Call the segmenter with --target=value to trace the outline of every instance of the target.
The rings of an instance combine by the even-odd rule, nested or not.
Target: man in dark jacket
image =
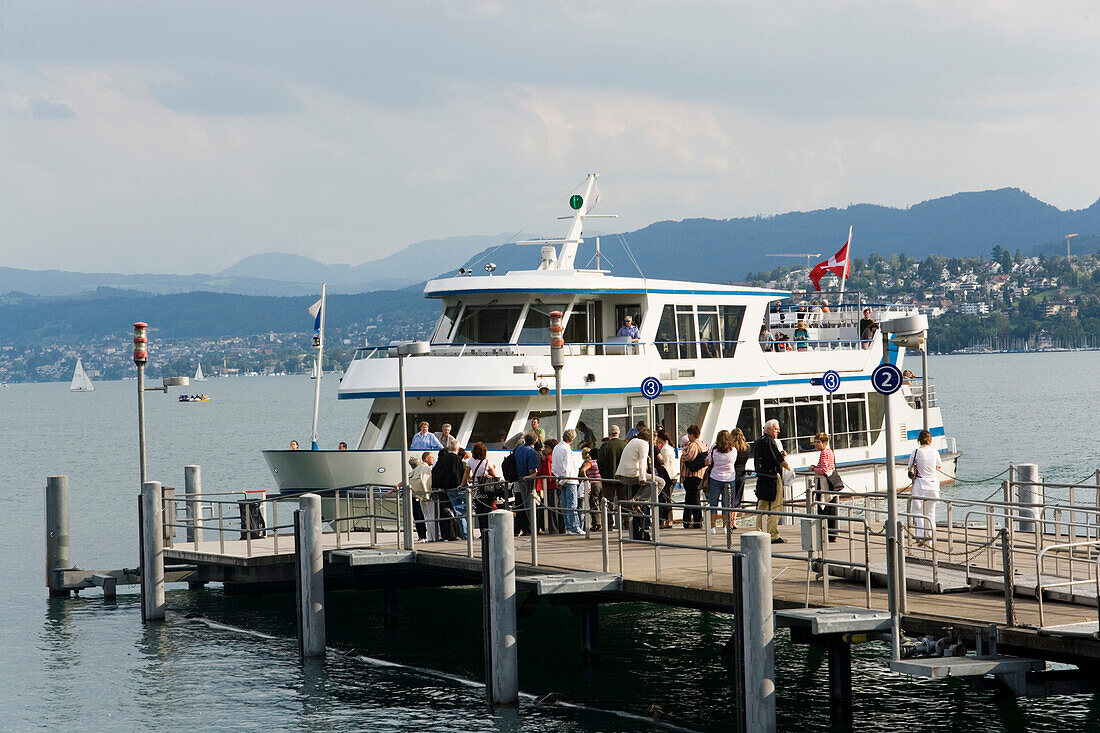
[[[765,424],[763,434],[753,443],[753,454],[755,471],[757,475],[756,490],[758,510],[778,512],[782,510],[784,489],[782,478],[782,469],[791,470],[778,443],[780,428],[778,420],[772,419]],[[784,543],[778,531],[778,516],[757,514],[756,527],[758,531],[764,531],[765,519],[772,543]]]
[[[516,531],[521,535],[526,535],[531,533],[529,501],[534,485],[527,477],[535,475],[539,465],[539,457],[534,447],[537,437],[535,433],[529,432],[524,435],[522,443],[514,451],[517,480],[513,485],[513,489],[515,497]]]
[[[462,539],[466,538],[465,504],[465,492],[457,490],[461,480],[461,462],[457,454],[458,443],[452,438],[447,445],[440,451],[436,462],[432,469],[432,480],[433,492],[438,494],[441,507],[450,506],[453,515],[458,517],[458,525]],[[445,539],[453,539],[453,534],[450,530],[450,521],[443,521],[441,525],[441,536]],[[437,516],[443,517],[444,513],[437,512]]]
[[[620,427],[612,424],[609,429],[609,439],[600,446],[596,456],[600,474],[605,480],[602,484],[603,494],[611,503],[610,509],[613,513],[617,500],[629,500],[631,497],[628,489],[614,481],[605,481],[615,477],[622,454],[627,444],[620,436]],[[609,520],[609,529],[613,529],[614,520]]]

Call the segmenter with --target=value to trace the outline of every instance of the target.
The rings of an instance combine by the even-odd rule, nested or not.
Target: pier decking
[[[1035,592],[1034,560],[1024,551],[1016,551],[1015,624],[1007,625],[1003,574],[973,568],[969,574],[943,561],[937,569],[938,585],[932,583],[931,567],[925,557],[907,557],[907,606],[901,626],[908,635],[956,635],[969,642],[996,624],[1000,650],[1018,655],[1080,664],[1100,659],[1100,640],[1096,639],[1097,613],[1094,586],[1082,583],[1069,598],[1075,603],[1045,601],[1042,629]],[[594,602],[640,601],[726,612],[734,610],[731,557],[725,550],[725,535],[678,529],[661,531],[661,542],[679,545],[672,547],[623,542],[620,550],[617,531],[610,533],[606,565],[601,534],[594,532],[590,538],[559,535],[538,535],[538,566],[531,565],[531,537],[516,537],[517,580],[521,586],[549,595],[532,579],[621,577],[620,583],[576,584],[571,590]],[[474,541],[470,557],[465,540],[417,544],[412,552],[400,549],[394,532],[379,532],[374,546],[369,532],[325,533],[322,538],[329,587],[403,587],[478,584],[482,573],[481,542]],[[779,528],[786,543],[773,545],[773,596],[776,609],[804,607],[808,606],[887,608],[886,589],[876,582],[877,567],[885,567],[885,549],[873,542],[868,549],[873,576],[869,599],[863,570],[831,566],[827,594],[820,574],[821,554],[801,551],[801,527],[785,524]],[[180,543],[164,550],[167,563],[194,565],[190,580],[223,582],[233,591],[258,583],[293,586],[294,537],[282,534],[276,554],[274,538]],[[860,537],[825,545],[825,561],[863,560],[865,550]],[[738,527],[732,532],[732,547],[738,548],[738,535],[749,527]],[[656,577],[654,554],[660,557],[660,579]],[[378,550],[364,560],[362,550]],[[1049,600],[1056,589],[1045,591]]]

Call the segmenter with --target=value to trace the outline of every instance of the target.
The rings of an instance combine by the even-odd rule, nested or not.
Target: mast
[[[319,318],[319,326],[314,345],[317,349],[316,364],[317,375],[315,383],[315,396],[311,437],[311,450],[318,450],[318,431],[319,404],[322,376],[323,341],[324,335],[326,284],[323,282]]]

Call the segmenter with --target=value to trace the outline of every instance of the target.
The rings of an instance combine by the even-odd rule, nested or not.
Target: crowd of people
[[[625,527],[635,539],[649,539],[651,519],[648,503],[656,499],[662,505],[657,517],[661,528],[674,528],[673,488],[679,484],[685,490],[679,526],[714,533],[731,529],[743,504],[748,460],[753,458],[756,486],[757,529],[769,532],[773,543],[785,542],[778,532],[778,512],[782,512],[785,487],[795,479],[781,442],[779,421],[768,420],[760,437],[750,444],[740,429],[718,431],[712,445],[701,439],[700,427],[692,424],[678,441],[671,438],[662,425],[654,431],[640,421],[623,437],[619,426],[612,424],[602,441],[584,423],[563,432],[562,439],[547,438],[535,418],[515,449],[496,466],[489,458],[485,443],[475,443],[467,453],[447,431],[445,443],[422,423],[412,442],[414,449],[428,448],[409,458],[418,542],[432,542],[468,538],[467,497],[473,497],[473,514],[480,530],[487,526],[487,515],[494,507],[509,506],[515,513],[515,533],[522,536],[537,533],[576,535],[602,530],[601,501],[608,500],[608,529],[613,529],[620,509]],[[820,477],[818,488],[823,514],[836,516],[836,494],[842,486],[827,433],[819,433],[814,440],[820,458],[812,470]],[[836,519],[828,520],[830,542],[836,539]],[[704,527],[703,505],[711,507],[709,527]],[[429,435],[440,445],[434,451]],[[921,468],[929,460],[921,454]]]

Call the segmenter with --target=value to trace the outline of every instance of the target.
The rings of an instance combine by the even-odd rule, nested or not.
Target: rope
[[[945,477],[954,479],[955,483],[968,484],[982,484],[996,479],[1008,473],[1010,469],[1008,468],[997,474],[987,478],[975,480],[967,480],[958,478],[957,476],[953,477],[945,472],[941,468],[935,469]]]

